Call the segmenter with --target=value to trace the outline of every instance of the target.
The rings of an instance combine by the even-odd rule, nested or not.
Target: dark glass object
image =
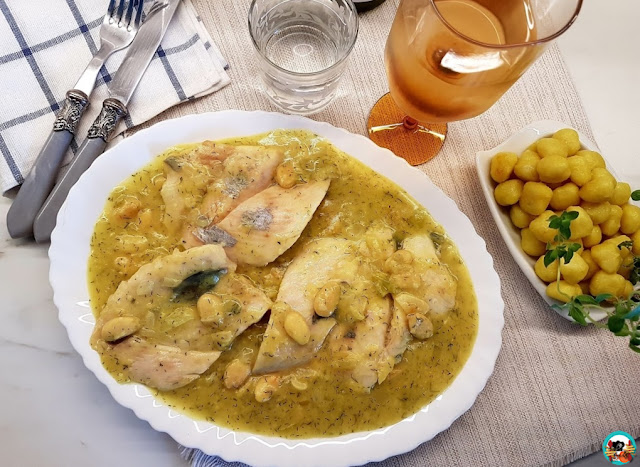
[[[386,0],[352,0],[358,12],[362,13],[363,12],[368,11],[382,4]]]

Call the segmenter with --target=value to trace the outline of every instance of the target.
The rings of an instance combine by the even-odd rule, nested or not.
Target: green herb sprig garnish
[[[543,261],[546,268],[556,260],[560,261],[561,266],[563,258],[565,264],[569,263],[575,254],[582,246],[578,243],[566,243],[571,237],[570,223],[578,217],[579,213],[575,211],[565,211],[559,216],[554,215],[549,218],[549,227],[558,231],[554,238],[555,246],[549,243],[547,245],[547,249]]]
[[[617,336],[629,337],[629,348],[640,354],[640,291],[634,291],[627,299],[615,298],[612,294],[601,294],[595,297],[583,294],[570,298],[566,304],[560,305],[555,304],[551,307],[558,312],[566,311],[571,318],[578,323],[585,326],[591,323],[600,328],[606,328]],[[558,231],[553,240],[559,244],[554,247],[548,243],[544,260],[545,268],[555,260],[561,261],[558,270],[558,281],[563,258],[565,264],[569,263],[574,255],[580,248],[580,243],[561,243],[568,241],[571,236],[570,223],[579,216],[575,211],[568,212],[564,211],[560,216],[550,216],[549,221],[549,227]],[[634,285],[640,281],[640,257],[632,255],[630,282]],[[590,316],[590,308],[602,309],[607,315],[607,320],[602,323],[595,320]],[[633,241],[624,241],[617,246],[621,250],[625,248],[631,250],[633,246]],[[602,306],[605,301],[613,301],[615,306],[606,308]],[[640,200],[640,189],[632,193]]]

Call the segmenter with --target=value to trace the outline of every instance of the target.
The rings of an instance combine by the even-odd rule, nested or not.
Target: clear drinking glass
[[[248,20],[250,34],[256,50],[258,70],[265,84],[266,93],[275,104],[287,112],[297,114],[311,114],[327,106],[337,92],[339,81],[346,65],[346,60],[356,41],[358,29],[358,15],[351,0],[253,0],[250,7]]]
[[[386,44],[385,61],[390,93],[380,99],[371,112],[369,120],[369,132],[371,139],[381,146],[388,148],[414,165],[424,162],[437,154],[444,141],[446,133],[446,123],[474,117],[486,111],[511,87],[543,52],[551,41],[565,32],[576,19],[583,0],[401,0]]]

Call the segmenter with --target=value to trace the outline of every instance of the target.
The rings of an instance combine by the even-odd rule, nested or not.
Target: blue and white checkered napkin
[[[23,181],[51,130],[57,112],[65,98],[66,91],[72,88],[99,46],[99,31],[109,0],[48,0],[44,1],[0,0],[0,192],[4,193]],[[229,83],[229,77],[225,71],[226,63],[205,29],[190,0],[184,0],[176,12],[160,46],[128,106],[130,113],[119,129],[118,133],[148,120],[180,102],[214,92]],[[111,81],[126,52],[120,51],[110,57],[99,75],[91,100],[91,104],[85,113],[67,157],[68,161],[86,135],[88,129],[102,107],[102,101],[108,97],[106,84]],[[146,0],[145,11],[150,8],[154,1]]]

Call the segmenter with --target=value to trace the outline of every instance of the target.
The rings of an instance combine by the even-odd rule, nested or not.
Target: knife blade
[[[57,216],[71,188],[103,151],[110,137],[118,124],[128,113],[127,106],[134,92],[155,54],[181,0],[165,0],[155,2],[149,11],[145,20],[128,50],[113,80],[108,86],[109,96],[103,103],[102,110],[90,128],[87,137],[80,147],[77,155],[71,163],[60,181],[54,188],[40,210],[35,219],[33,229],[36,242],[41,243],[49,240],[57,221]]]

